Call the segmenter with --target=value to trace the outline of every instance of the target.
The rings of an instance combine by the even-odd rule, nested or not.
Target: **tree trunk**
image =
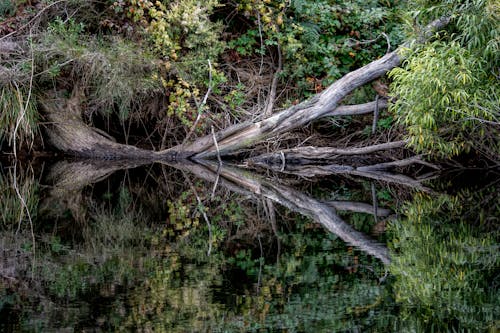
[[[117,143],[109,136],[105,136],[96,129],[85,124],[82,119],[82,114],[80,106],[82,96],[78,89],[74,89],[73,96],[69,99],[61,98],[57,93],[44,97],[41,102],[47,122],[46,130],[51,144],[63,152],[80,157],[109,160],[141,160],[145,161],[168,160],[176,160],[179,154],[177,151],[166,150],[158,152],[142,149],[129,145]]]

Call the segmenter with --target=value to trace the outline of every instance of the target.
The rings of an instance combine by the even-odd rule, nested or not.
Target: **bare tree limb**
[[[318,147],[313,147],[311,146],[288,149],[277,152],[262,154],[249,159],[249,163],[261,163],[265,161],[269,163],[274,163],[280,161],[284,164],[283,159],[294,160],[317,160],[315,161],[325,160],[325,161],[334,159],[339,156],[348,156],[369,154],[382,151],[400,148],[404,147],[406,145],[406,141],[402,140],[403,141],[398,141],[372,145],[364,147],[348,148]]]

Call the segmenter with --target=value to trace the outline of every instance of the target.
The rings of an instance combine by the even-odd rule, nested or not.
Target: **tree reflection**
[[[11,263],[2,267],[1,318],[11,318],[4,328],[20,327],[26,330],[57,330],[65,327],[80,330],[175,332],[196,331],[398,331],[481,327],[492,328],[498,315],[497,257],[499,204],[497,183],[481,190],[450,195],[416,194],[405,204],[397,221],[390,207],[395,208],[397,199],[386,193],[379,194],[381,207],[372,212],[370,186],[339,186],[334,195],[319,189],[315,195],[235,169],[208,164],[186,164],[115,172],[129,166],[105,162],[63,162],[52,167],[39,186],[36,175],[18,176],[17,182],[31,202],[37,253],[30,252],[31,239],[27,224],[16,234],[17,220],[26,218],[15,204],[12,176],[2,176],[3,223],[2,228],[3,262]],[[391,259],[386,247],[366,235],[379,223],[379,217],[392,219],[389,234],[382,236],[390,243]],[[478,215],[468,213],[475,208]],[[35,274],[30,278],[30,266]],[[205,224],[203,213],[209,217]]]

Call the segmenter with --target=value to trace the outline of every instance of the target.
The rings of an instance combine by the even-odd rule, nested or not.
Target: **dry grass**
[[[38,114],[36,106],[36,102],[32,95],[28,101],[29,92],[27,90],[30,88],[26,86],[19,86],[14,82],[0,87],[0,138],[6,139],[9,146],[17,145],[17,147],[26,146],[31,146],[38,131]]]

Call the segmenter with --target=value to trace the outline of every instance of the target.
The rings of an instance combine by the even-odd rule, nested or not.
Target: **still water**
[[[498,246],[500,218],[499,173],[493,170],[449,173],[419,186],[364,178],[332,176],[311,179],[271,174],[256,175],[233,167],[213,165],[127,165],[108,162],[60,161],[56,163],[39,162],[35,165],[15,165],[3,163],[0,175],[0,331],[5,332],[299,332],[395,332],[462,331],[495,332],[499,328],[500,308]]]

